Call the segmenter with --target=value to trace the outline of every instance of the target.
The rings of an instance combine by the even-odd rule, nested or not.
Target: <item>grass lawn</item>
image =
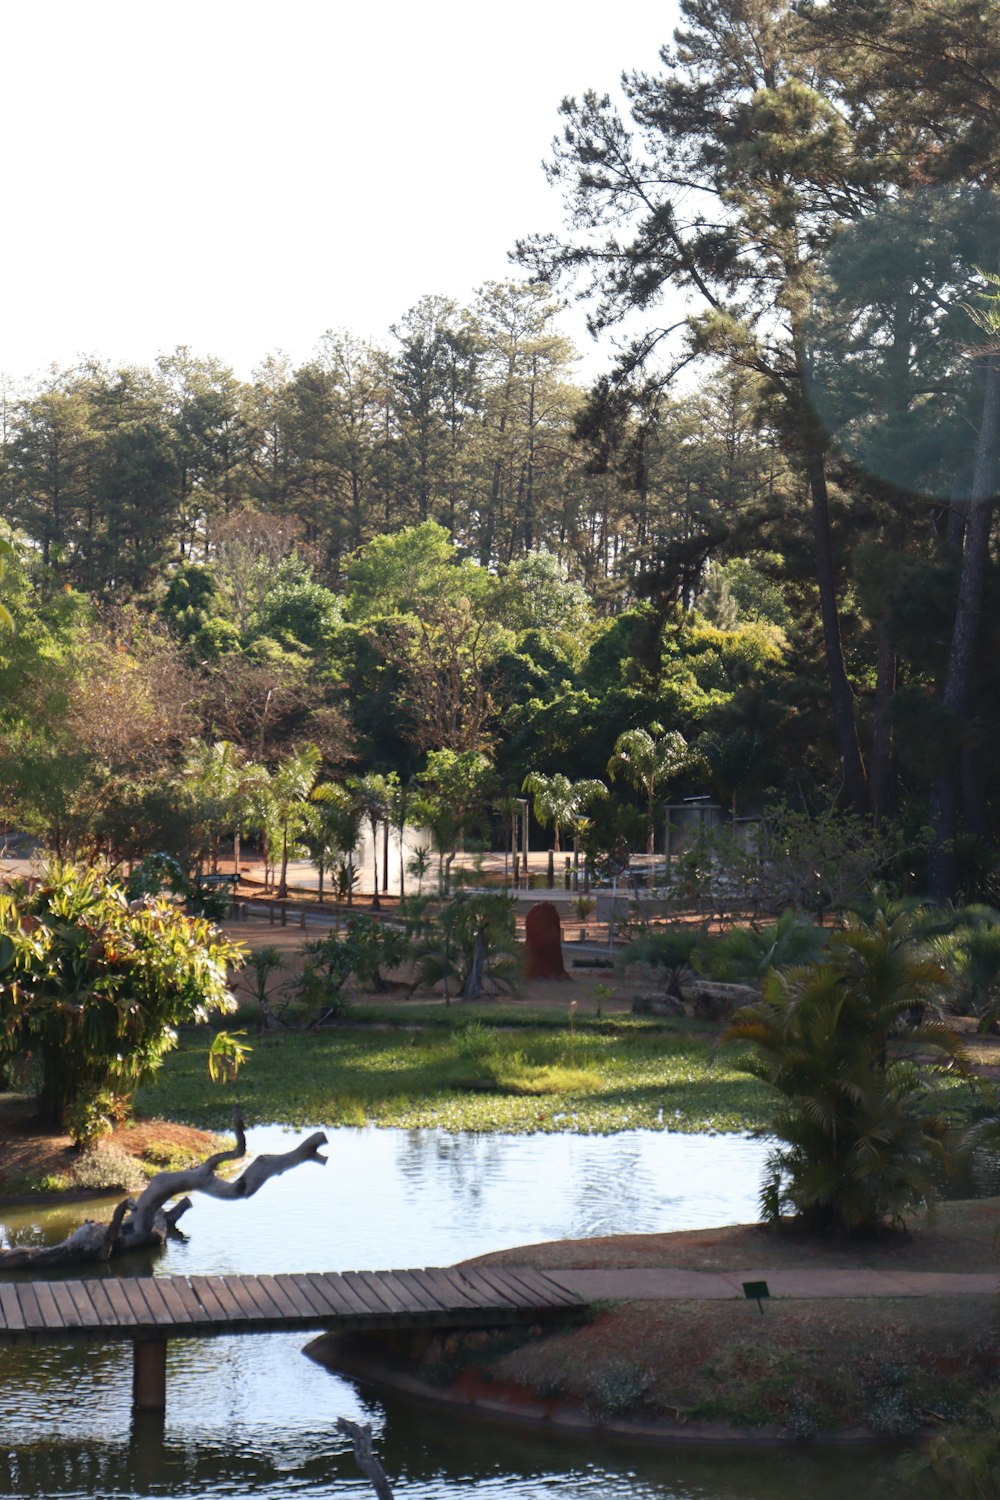
[[[719,1049],[716,1034],[682,1022],[672,1026],[630,1017],[586,1018],[568,1027],[566,1008],[528,1010],[494,1006],[367,1006],[360,1017],[317,1032],[290,1031],[247,1039],[253,1048],[234,1084],[213,1088],[207,1072],[208,1032],[191,1031],[167,1059],[155,1082],[140,1090],[137,1111],[211,1129],[225,1129],[234,1098],[239,1100],[248,1123],[397,1126],[509,1132],[564,1131],[603,1133],[639,1128],[691,1132],[752,1130],[766,1126],[772,1105],[767,1090],[737,1069],[735,1052]]]

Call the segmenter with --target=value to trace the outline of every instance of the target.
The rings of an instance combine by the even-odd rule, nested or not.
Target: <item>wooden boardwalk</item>
[[[415,1327],[513,1324],[584,1305],[583,1299],[539,1272],[523,1267],[297,1274],[148,1277],[107,1277],[81,1280],[0,1282],[0,1341],[70,1338],[100,1340],[121,1338],[139,1341],[290,1330],[371,1330]]]

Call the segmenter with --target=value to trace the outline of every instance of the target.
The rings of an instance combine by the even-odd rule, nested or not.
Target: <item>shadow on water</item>
[[[345,1442],[333,1429],[338,1415],[373,1424],[379,1454],[399,1500],[483,1500],[494,1495],[509,1500],[795,1500],[842,1500],[845,1486],[855,1485],[868,1497],[902,1500],[892,1458],[846,1452],[799,1451],[756,1453],[702,1450],[665,1453],[618,1446],[584,1435],[542,1436],[365,1396],[350,1383],[311,1364],[286,1335],[251,1340],[257,1371],[247,1371],[246,1340],[171,1345],[171,1405],[166,1419],[133,1419],[129,1412],[129,1362],[127,1349],[88,1349],[85,1361],[67,1347],[41,1348],[42,1366],[29,1373],[49,1391],[44,1434],[37,1418],[0,1413],[0,1495],[74,1500],[86,1496],[263,1496],[270,1500],[328,1496],[333,1500],[359,1500],[370,1495]],[[282,1375],[292,1358],[308,1368],[314,1383],[306,1409],[282,1399]],[[33,1351],[18,1349],[4,1365],[5,1389],[27,1377]]]

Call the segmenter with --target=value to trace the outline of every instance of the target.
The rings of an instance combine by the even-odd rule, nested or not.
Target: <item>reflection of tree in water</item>
[[[413,1131],[400,1138],[398,1164],[409,1204],[418,1205],[422,1220],[447,1218],[453,1223],[489,1229],[494,1247],[537,1239],[649,1232],[733,1221],[735,1204],[744,1217],[754,1218],[758,1184],[767,1144],[734,1137],[635,1132],[610,1137],[563,1134],[510,1137]]]
[[[397,1162],[410,1199],[417,1194],[423,1207],[437,1192],[443,1201],[461,1205],[465,1210],[481,1208],[487,1189],[501,1181],[508,1170],[510,1138],[493,1135],[413,1130],[401,1135]]]

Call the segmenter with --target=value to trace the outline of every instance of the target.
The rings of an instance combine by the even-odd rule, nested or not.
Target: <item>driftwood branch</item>
[[[338,1432],[352,1439],[355,1460],[360,1470],[371,1483],[379,1500],[393,1500],[393,1493],[383,1469],[374,1454],[372,1446],[372,1430],[370,1424],[362,1425],[345,1418],[338,1418],[336,1424]]]
[[[108,1224],[87,1221],[56,1246],[0,1249],[0,1269],[107,1260],[111,1255],[148,1246],[162,1245],[175,1229],[178,1218],[191,1207],[190,1193],[201,1192],[223,1200],[245,1199],[258,1192],[265,1182],[308,1160],[324,1164],[326,1159],[319,1149],[328,1141],[324,1132],[316,1132],[288,1152],[255,1157],[240,1177],[232,1181],[216,1176],[216,1169],[225,1162],[241,1159],[247,1152],[244,1121],[238,1107],[232,1112],[236,1146],[212,1155],[194,1168],[156,1173],[136,1202],[129,1198],[118,1204]],[[180,1199],[167,1208],[171,1200]]]

